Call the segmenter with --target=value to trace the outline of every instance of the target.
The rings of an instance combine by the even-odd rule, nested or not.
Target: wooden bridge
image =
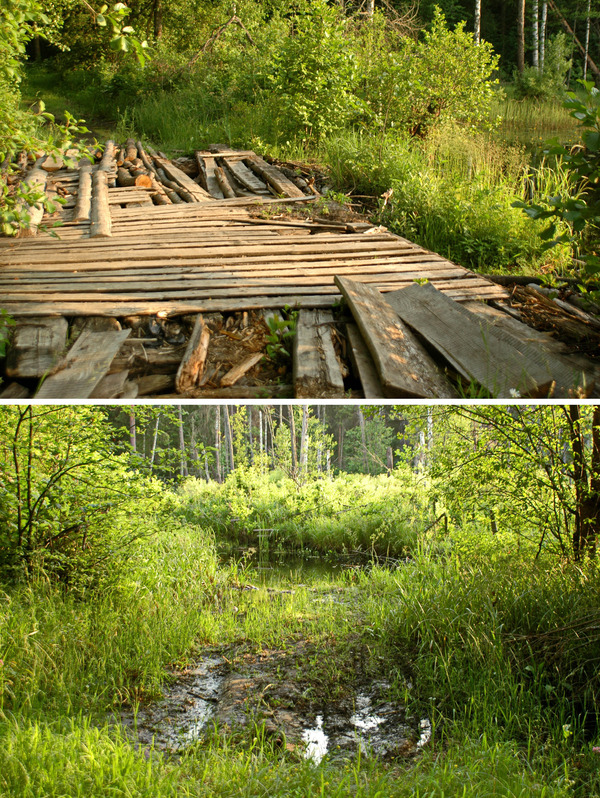
[[[178,318],[184,315],[278,310],[285,307],[328,313],[345,296],[362,333],[347,345],[354,362],[371,358],[378,369],[409,371],[409,378],[379,372],[381,396],[456,396],[446,377],[430,386],[414,363],[426,358],[426,373],[451,369],[463,379],[474,380],[496,395],[556,391],[557,380],[567,392],[584,385],[589,394],[592,377],[587,369],[560,361],[560,353],[530,342],[515,349],[515,338],[496,341],[498,319],[481,318],[474,312],[490,300],[502,302],[508,298],[505,289],[382,228],[365,223],[329,221],[322,213],[317,220],[289,215],[288,210],[318,202],[314,194],[287,188],[286,176],[251,153],[205,154],[203,181],[194,182],[168,160],[156,155],[155,163],[177,180],[165,180],[191,195],[193,201],[155,205],[154,186],[110,186],[114,166],[96,168],[91,191],[88,170],[62,168],[49,173],[47,191],[67,196],[57,229],[43,229],[55,220],[47,215],[37,236],[0,239],[0,306],[19,322],[9,376],[32,379],[34,374],[20,371],[19,359],[31,360],[32,346],[40,378],[65,355],[66,337],[48,326],[49,319],[116,318],[125,329],[130,317]],[[38,396],[72,396],[74,391],[93,392],[104,377],[128,334],[109,326],[102,335],[96,323],[83,358],[76,354],[60,367],[55,389],[50,375]],[[398,302],[388,327],[372,335],[369,328],[390,304],[377,302],[413,285],[413,299],[418,303],[415,284],[425,283],[454,308],[462,306],[462,318],[444,317],[449,339],[442,345],[412,322],[402,322]],[[343,379],[322,374],[329,342],[324,341],[317,328],[334,324],[332,315],[311,318],[312,333],[305,335],[300,327],[297,344],[322,350],[314,378],[302,379],[302,357],[296,357],[297,396],[344,396]],[[474,320],[479,331],[479,355],[473,355],[473,341],[454,342],[465,351],[448,351],[453,332]],[[220,170],[240,196],[217,198],[209,193],[214,170]],[[443,364],[435,363],[420,340],[418,358],[412,345],[405,351],[406,339],[412,339],[416,328],[444,358]],[[348,294],[358,282],[371,292],[371,308],[366,315]],[[81,384],[72,369],[89,371],[95,361],[99,368]],[[467,363],[475,357],[487,360],[473,371]],[[243,184],[235,180],[243,168],[252,173]],[[498,362],[512,377],[499,379]],[[267,196],[275,181],[277,197]],[[180,353],[182,362],[196,355]],[[493,363],[494,377],[485,377]],[[411,364],[397,359],[416,358]]]

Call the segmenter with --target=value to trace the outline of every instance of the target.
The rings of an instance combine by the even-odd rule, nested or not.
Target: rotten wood
[[[344,383],[339,361],[336,355],[332,335],[333,314],[329,311],[321,310],[301,310],[298,316],[293,356],[293,372],[294,390],[296,398],[342,398],[344,394]]]
[[[204,373],[210,340],[210,330],[205,324],[201,314],[199,314],[196,319],[193,330],[187,345],[186,350],[176,375],[175,386],[177,392],[181,393],[192,388],[198,384]]]
[[[220,384],[220,388],[227,388],[233,386],[264,357],[264,352],[255,352],[240,363],[235,366],[222,377]]]

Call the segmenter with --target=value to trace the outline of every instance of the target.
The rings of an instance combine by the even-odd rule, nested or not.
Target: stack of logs
[[[129,138],[122,148],[117,149],[112,141],[107,142],[103,158],[113,158],[116,165],[114,180],[109,186],[136,186],[148,189],[153,203],[159,205],[200,202],[226,198],[268,196],[300,197],[319,194],[310,175],[304,177],[285,167],[278,168],[268,163],[251,151],[234,151],[222,145],[215,145],[207,151],[195,151],[195,159],[181,158],[177,164],[170,161],[164,154],[142,146],[141,142]]]

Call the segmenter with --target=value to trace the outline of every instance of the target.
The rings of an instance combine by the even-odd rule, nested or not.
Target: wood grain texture
[[[336,356],[332,335],[333,315],[330,311],[320,310],[300,310],[297,321],[293,357],[293,371],[294,391],[296,398],[342,398],[344,394],[344,383],[339,361]]]

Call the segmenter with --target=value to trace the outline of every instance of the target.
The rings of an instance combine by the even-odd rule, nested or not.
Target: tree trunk
[[[386,452],[388,473],[390,476],[393,471],[394,467],[394,463],[393,450],[391,446],[388,446]]]
[[[159,41],[162,36],[163,25],[162,10],[162,5],[161,0],[155,0],[153,10],[153,19],[154,37],[155,41]]]
[[[474,23],[474,40],[476,44],[480,44],[481,26],[481,0],[475,0]]]
[[[584,48],[584,57],[583,76],[583,80],[587,80],[587,70],[589,51],[590,27],[591,4],[591,0],[588,0],[586,14],[586,28]]]
[[[341,421],[338,426],[338,468],[341,472],[343,469],[343,455],[344,433],[344,427]]]
[[[199,476],[199,459],[196,440],[196,432],[194,411],[192,410],[190,414],[191,427],[190,434],[190,456],[194,466],[194,476]]]
[[[364,473],[370,473],[369,460],[367,451],[366,434],[365,421],[364,416],[360,407],[357,407],[357,412],[361,435],[361,444],[363,460]]]
[[[308,469],[308,406],[303,404],[302,411],[302,420],[300,446],[300,469],[301,473],[306,474]]]
[[[151,470],[154,462],[157,444],[157,439],[160,419],[161,413],[157,415],[154,433],[150,462]]]
[[[548,6],[545,0],[542,4],[541,22],[540,31],[540,68],[543,73],[544,70],[545,56],[546,38],[547,16],[547,12]]]
[[[130,445],[133,452],[137,452],[136,431],[136,421],[135,414],[133,408],[130,408],[129,419],[129,425]]]
[[[219,484],[221,484],[223,480],[222,476],[221,453],[221,439],[220,408],[217,404],[215,407],[215,450],[216,472],[216,479]]]
[[[291,443],[292,478],[296,477],[298,471],[298,467],[296,443],[296,436],[295,423],[292,405],[288,405],[288,411],[290,431]]]
[[[533,42],[532,65],[537,69],[539,69],[539,0],[532,0],[533,22],[532,31],[533,37]]]
[[[254,444],[252,428],[252,416],[253,406],[249,405],[247,409],[248,411],[248,435],[249,455],[249,459],[248,461],[251,466],[253,463],[253,446]]]
[[[600,532],[600,406],[594,406],[592,417],[591,444],[591,456],[588,469],[585,454],[586,437],[581,426],[580,406],[574,404],[567,407],[573,462],[573,477],[576,497],[575,516],[575,529],[573,535],[573,553],[577,561],[582,561],[587,553],[591,557],[595,557],[597,540]]]
[[[184,432],[183,425],[182,406],[178,404],[179,432],[180,456],[180,473],[181,477],[188,477],[188,470],[185,446]]]
[[[235,465],[232,432],[231,428],[229,410],[227,405],[223,405],[224,411],[225,426],[226,438],[226,442],[228,447],[229,459],[229,466],[231,472],[235,470]]]
[[[525,53],[525,0],[517,0],[517,65],[518,69],[521,74],[524,72],[525,64],[524,51]]]
[[[374,15],[375,5],[375,0],[367,0],[366,10],[366,14],[368,19],[372,19]]]

